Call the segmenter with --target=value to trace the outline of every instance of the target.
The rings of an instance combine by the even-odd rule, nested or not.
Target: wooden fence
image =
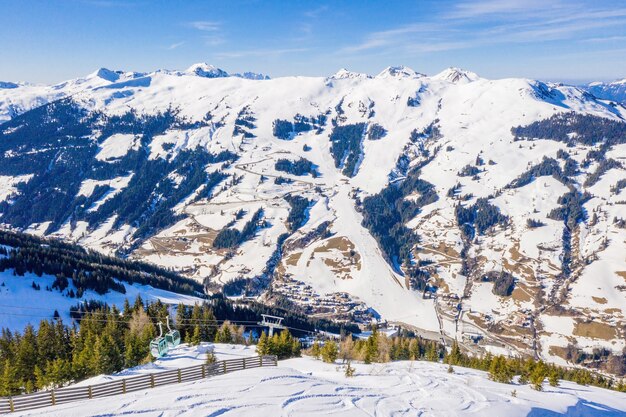
[[[277,356],[255,356],[220,361],[212,364],[206,364],[131,377],[88,386],[70,387],[44,391],[12,397],[0,397],[0,414],[34,409],[76,401],[116,395],[172,384],[186,382],[246,369],[268,366],[277,366]]]

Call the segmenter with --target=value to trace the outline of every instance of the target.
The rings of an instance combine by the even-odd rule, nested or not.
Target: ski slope
[[[52,235],[107,253],[133,248],[129,256],[173,269],[190,278],[209,283],[215,290],[235,280],[264,277],[268,262],[278,249],[279,236],[289,233],[270,283],[273,293],[283,295],[317,316],[383,318],[441,338],[462,340],[468,334],[482,334],[485,350],[533,355],[564,365],[563,349],[575,341],[586,353],[602,347],[620,355],[626,344],[626,259],[623,253],[626,231],[616,220],[624,216],[626,190],[612,191],[626,176],[626,145],[615,145],[606,155],[622,165],[606,171],[592,187],[584,184],[598,169],[598,162],[583,163],[598,147],[550,140],[515,140],[510,128],[569,112],[625,121],[626,107],[592,95],[582,88],[519,78],[490,80],[454,67],[429,77],[405,67],[388,67],[375,76],[342,70],[328,77],[283,77],[269,80],[239,78],[207,64],[197,64],[184,71],[161,70],[143,74],[103,70],[54,86],[23,85],[0,91],[0,123],[48,101],[68,96],[83,109],[112,116],[129,112],[152,115],[175,107],[188,122],[202,122],[202,126],[172,127],[151,138],[144,150],[150,161],[173,159],[183,151],[199,147],[211,153],[234,152],[239,158],[232,165],[208,164],[206,173],[221,171],[225,176],[209,197],[195,200],[202,186],[175,203],[176,221],[140,243],[133,237],[137,224],[120,224],[114,214],[91,229],[85,220],[67,221]],[[359,203],[404,178],[397,165],[403,158],[409,168],[425,162],[419,178],[432,184],[438,198],[403,223],[420,238],[412,250],[413,262],[426,265],[429,286],[436,287],[437,300],[425,298],[410,283],[406,273],[386,259],[371,231],[363,226]],[[567,152],[579,166],[572,185],[593,197],[582,208],[589,214],[572,238],[574,270],[570,282],[562,284],[563,222],[547,218],[568,188],[553,177],[542,176],[519,188],[505,187],[547,157],[559,160],[558,152]],[[334,123],[340,126],[360,124],[382,127],[387,133],[375,140],[364,137],[354,175],[348,178],[336,164],[330,148]],[[499,225],[466,243],[454,212],[457,205],[470,206],[483,197],[511,220],[506,227]],[[99,144],[95,161],[114,165],[140,145],[133,134],[102,135],[97,131],[83,140]],[[228,224],[239,230],[259,208],[267,225],[232,252],[212,247],[214,236]],[[105,202],[129,188],[135,172],[112,178],[81,177],[77,196],[91,196],[97,185],[108,185],[110,189],[86,210],[96,214]],[[276,120],[293,122],[297,116],[311,118],[326,116],[326,125],[282,139],[272,131]],[[303,225],[291,234],[286,223],[290,208],[286,196],[301,196],[312,201]],[[295,176],[276,169],[278,159],[297,160],[304,157],[315,165],[320,176]],[[492,282],[483,282],[484,274],[507,272],[515,277],[515,289],[509,297],[495,295]],[[10,201],[35,175],[1,176],[0,200]],[[441,135],[414,140],[413,133],[422,131],[436,125]],[[254,119],[254,127],[241,134],[237,120],[246,115]],[[43,234],[50,223],[42,220],[26,230]],[[567,315],[543,308],[554,303],[567,309]],[[470,164],[480,171],[475,175],[459,175]],[[565,298],[556,302],[549,297],[561,287]],[[314,236],[318,227],[328,224],[326,236]],[[528,220],[541,220],[544,226],[530,229]],[[167,178],[180,185],[181,172]],[[277,177],[287,178],[292,182],[276,184]],[[294,244],[308,236],[306,244]],[[405,200],[419,197],[416,191]]]
[[[94,416],[160,416],[164,417],[219,416],[284,416],[313,417],[322,415],[345,416],[414,416],[432,417],[469,416],[524,417],[594,416],[603,417],[623,417],[626,413],[626,394],[564,382],[558,387],[545,386],[543,392],[534,391],[528,386],[500,384],[489,380],[485,372],[456,367],[453,374],[447,373],[447,365],[427,362],[400,362],[384,364],[355,364],[356,376],[347,379],[340,364],[326,364],[308,357],[279,361],[278,367],[259,368],[237,372],[190,383],[167,386],[141,392],[47,408],[14,415],[79,417]],[[189,365],[204,358],[200,353],[210,346],[205,345],[200,347],[181,347],[175,353],[175,357],[158,361],[149,366],[154,369]],[[218,359],[250,354],[254,348],[217,344],[214,348]],[[135,369],[120,373],[126,376],[139,371]]]

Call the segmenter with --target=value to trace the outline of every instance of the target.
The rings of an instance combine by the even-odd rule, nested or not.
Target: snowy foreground
[[[357,372],[353,378],[346,378],[340,366],[327,364],[310,358],[299,358],[279,362],[279,366],[241,371],[201,381],[163,387],[125,395],[75,403],[33,411],[20,415],[73,416],[310,416],[330,415],[353,416],[479,416],[514,417],[598,416],[607,417],[626,416],[626,394],[564,382],[557,389],[546,385],[544,393],[535,391],[528,386],[505,385],[489,381],[485,372],[456,367],[453,374],[448,374],[446,365],[423,362],[402,362],[369,365],[355,364]],[[209,345],[196,348],[184,347],[175,350],[170,357],[149,365],[125,371],[119,375],[96,377],[90,383],[152,371],[200,364]],[[215,345],[217,360],[254,355],[254,347]],[[516,397],[511,396],[516,389]]]

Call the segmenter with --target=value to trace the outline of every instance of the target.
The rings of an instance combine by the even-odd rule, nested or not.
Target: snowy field
[[[505,385],[489,381],[484,372],[457,367],[452,375],[447,372],[447,365],[424,362],[398,362],[386,364],[355,365],[356,375],[352,378],[346,378],[340,366],[328,364],[309,358],[299,358],[279,362],[279,366],[241,371],[195,382],[168,386],[131,394],[47,408],[16,415],[41,416],[237,416],[315,416],[326,415],[349,416],[439,416],[554,417],[561,416],[582,417],[590,416],[611,417],[626,416],[626,394],[564,382],[556,388],[546,385],[543,392],[534,391],[528,386]],[[150,370],[192,365],[201,362],[209,345],[179,348],[168,358],[150,365],[121,372],[120,377]],[[217,360],[254,354],[254,348],[228,345],[215,345]],[[95,377],[99,383],[105,377]]]
[[[191,305],[204,302],[202,298],[179,294],[145,285],[123,283],[126,290],[125,294],[114,291],[101,295],[91,290],[84,291],[83,299],[73,298],[66,295],[69,289],[77,290],[69,278],[70,285],[63,294],[57,290],[47,291],[45,287],[52,287],[55,277],[48,275],[38,276],[32,273],[26,273],[22,276],[14,276],[11,269],[0,273],[0,327],[21,332],[29,324],[37,327],[41,320],[52,320],[55,309],[66,324],[70,324],[72,320],[69,313],[70,308],[87,300],[96,300],[122,308],[126,299],[132,304],[139,294],[145,302],[155,302],[159,300],[166,304],[180,304]],[[32,287],[32,283],[39,285],[41,289],[36,291]]]

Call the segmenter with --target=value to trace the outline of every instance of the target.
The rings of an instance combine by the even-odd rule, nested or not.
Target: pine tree
[[[20,338],[16,353],[16,358],[15,367],[17,374],[17,379],[21,381],[25,384],[29,382],[34,388],[35,384],[34,370],[37,363],[37,340],[35,331],[32,325],[29,324],[25,329],[24,333]]]
[[[217,322],[214,315],[212,310],[210,309],[208,305],[203,305],[202,310],[202,315],[201,319],[203,324],[202,327],[202,338],[207,341],[214,340],[216,332],[216,327]]]
[[[3,371],[0,375],[0,396],[10,396],[19,393],[20,380],[18,380],[17,373],[16,369],[14,365],[11,361],[7,359],[3,365]]]
[[[55,388],[63,385],[68,382],[72,379],[72,375],[71,364],[66,359],[57,358],[48,362],[46,368],[46,379],[48,382],[48,384],[52,384]]]
[[[191,344],[196,346],[200,344],[202,340],[201,339],[201,329],[199,324],[196,324],[193,329],[193,332],[190,341]]]
[[[548,379],[549,377],[549,382],[550,386],[555,387],[557,387],[559,384],[559,377],[558,373],[556,369],[553,369],[550,373]]]
[[[462,355],[458,342],[455,340],[452,345],[450,353],[445,355],[447,356],[445,358],[443,363],[447,363],[451,365],[460,365],[462,361]]]
[[[124,367],[132,367],[140,364],[147,355],[147,350],[142,343],[138,335],[130,333],[126,337],[125,342],[124,363]]]
[[[262,331],[257,344],[256,350],[259,355],[268,355],[268,337],[266,333]]]
[[[546,367],[544,363],[540,361],[541,362],[537,362],[534,368],[529,377],[529,380],[535,390],[540,391],[543,389],[543,383],[547,375],[547,371]]]
[[[114,338],[109,333],[103,333],[97,340],[94,351],[94,358],[93,358],[96,371],[103,374],[109,374],[121,370],[123,366],[123,358],[120,350]]]
[[[439,352],[438,354],[436,343],[432,342],[430,342],[427,347],[426,350],[425,359],[429,361],[437,362],[439,359]]]
[[[233,335],[232,335],[230,323],[226,320],[221,326],[217,332],[215,336],[215,342],[218,343],[232,343],[233,341]]]
[[[330,340],[324,344],[321,350],[321,356],[323,361],[329,363],[334,363],[338,356],[338,349],[337,345],[334,341]]]
[[[187,306],[181,303],[179,303],[176,309],[175,321],[177,328],[179,331],[183,340],[189,342],[190,340],[192,329],[189,323],[189,318],[187,312]]]
[[[311,349],[311,355],[316,359],[320,359],[321,349],[319,342],[317,341],[315,341],[312,346]]]
[[[489,378],[496,382],[507,383],[511,383],[513,375],[513,371],[509,365],[507,359],[500,355],[494,357],[491,363],[489,370]]]

